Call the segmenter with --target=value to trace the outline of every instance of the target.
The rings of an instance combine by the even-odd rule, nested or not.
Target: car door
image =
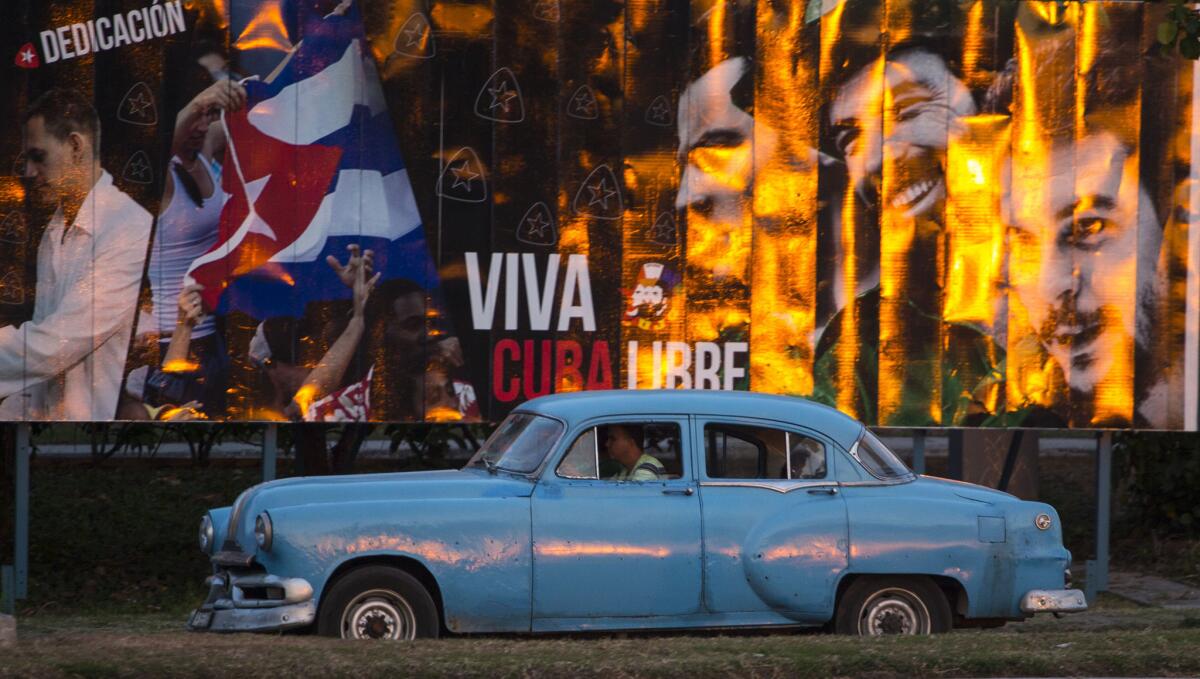
[[[695,420],[705,549],[704,568],[706,609],[713,613],[777,613],[794,620],[819,622],[831,615],[837,579],[847,566],[848,536],[846,508],[835,479],[835,445],[814,431],[774,421],[697,416]]]
[[[565,436],[564,448],[546,467],[532,497],[533,573],[533,605],[534,631],[555,629],[568,620],[625,617],[678,616],[700,612],[701,578],[700,509],[691,467],[688,417],[641,416],[595,420]],[[606,459],[608,438],[618,425],[639,432],[643,452],[660,461],[666,477],[653,480],[612,480],[613,474],[620,474],[619,462]],[[652,476],[644,470],[637,476]]]

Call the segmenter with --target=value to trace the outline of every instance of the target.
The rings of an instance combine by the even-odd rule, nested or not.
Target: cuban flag
[[[246,80],[247,104],[241,110],[224,115],[228,143],[221,185],[229,197],[222,211],[217,244],[191,264],[187,282],[201,283],[206,307],[219,313],[242,311],[258,319],[276,316],[301,316],[308,302],[349,298],[351,293],[324,260],[330,254],[344,262],[351,242],[374,251],[374,266],[384,279],[404,277],[429,290],[436,290],[437,280],[412,191],[357,9],[353,6],[342,16],[316,17],[304,24],[303,39],[270,81]]]

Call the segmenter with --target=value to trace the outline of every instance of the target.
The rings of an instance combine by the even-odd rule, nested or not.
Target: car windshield
[[[856,452],[855,456],[871,474],[882,480],[902,479],[912,477],[913,474],[902,461],[873,434],[869,430],[865,430],[855,447]]]
[[[560,422],[543,416],[517,412],[509,415],[473,457],[467,466],[480,466],[528,474],[536,470],[562,432],[563,427]]]

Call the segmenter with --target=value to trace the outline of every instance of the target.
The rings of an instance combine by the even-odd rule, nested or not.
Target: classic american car
[[[445,633],[527,633],[599,630],[815,626],[858,635],[938,633],[959,626],[991,626],[1041,613],[1085,610],[1084,595],[1063,580],[1070,559],[1054,508],[975,485],[915,475],[863,424],[831,408],[794,398],[739,392],[699,391],[605,391],[547,396],[524,403],[507,418],[461,470],[289,479],[264,483],[243,492],[232,507],[213,509],[201,519],[199,542],[213,566],[208,599],[189,617],[189,628],[222,632],[306,629],[344,638],[412,639]]]

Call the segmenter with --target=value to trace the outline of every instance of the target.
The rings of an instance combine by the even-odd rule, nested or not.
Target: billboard
[[[1143,2],[1004,2],[997,0],[719,0],[606,2],[595,0],[124,0],[60,3],[15,2],[6,7],[4,133],[0,146],[0,272],[0,420],[470,421],[499,419],[524,401],[547,393],[594,389],[743,389],[810,397],[879,426],[1196,429],[1200,402],[1200,224],[1194,224],[1194,63],[1159,52],[1154,34],[1167,9]]]

